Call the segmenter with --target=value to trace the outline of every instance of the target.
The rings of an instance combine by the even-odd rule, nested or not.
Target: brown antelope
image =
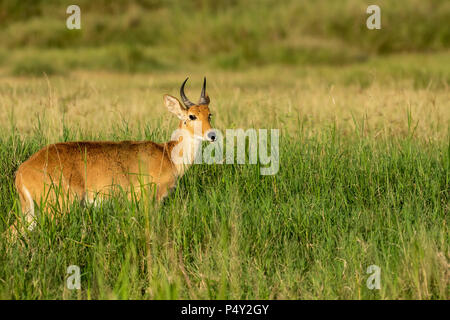
[[[188,78],[183,83],[180,89],[180,93],[184,107],[177,98],[169,95],[164,95],[164,101],[166,108],[180,119],[179,128],[188,133],[178,139],[163,143],[157,143],[149,141],[128,141],[116,142],[104,141],[100,142],[90,141],[57,143],[45,147],[33,155],[19,167],[16,173],[15,185],[19,195],[23,217],[10,228],[14,234],[19,225],[32,229],[34,225],[35,203],[39,204],[44,197],[49,202],[60,200],[64,197],[70,201],[94,202],[98,197],[103,198],[111,196],[112,186],[118,186],[122,189],[129,190],[138,190],[143,180],[155,187],[155,195],[158,202],[162,200],[175,185],[178,178],[182,176],[192,160],[201,144],[201,140],[214,141],[217,137],[210,124],[211,115],[209,108],[210,99],[206,93],[206,77],[204,80],[200,98],[197,104],[191,102],[184,93],[184,87]],[[172,152],[179,143],[183,143],[179,156],[188,160],[181,164],[174,161]],[[57,184],[61,193],[49,192],[51,186]],[[194,130],[194,126],[199,127],[201,124],[201,136]]]

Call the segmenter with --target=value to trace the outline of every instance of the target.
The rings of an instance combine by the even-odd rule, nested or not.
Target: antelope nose
[[[209,132],[207,135],[208,139],[212,140],[210,141],[215,141],[216,137],[216,136],[215,132]]]

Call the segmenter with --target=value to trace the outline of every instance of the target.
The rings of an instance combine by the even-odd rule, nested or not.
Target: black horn
[[[204,77],[203,87],[202,88],[201,94],[198,105],[208,105],[210,102],[209,96],[206,93],[206,77]]]
[[[186,83],[189,78],[186,78],[182,85],[180,89],[180,95],[182,99],[184,105],[188,108],[195,105],[195,104],[190,101],[186,96],[184,92],[184,87]]]

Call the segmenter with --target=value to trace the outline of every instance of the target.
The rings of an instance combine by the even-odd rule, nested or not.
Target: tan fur
[[[182,139],[165,143],[157,143],[149,141],[96,142],[90,141],[57,143],[45,147],[33,155],[17,169],[15,184],[19,195],[24,221],[18,221],[22,227],[29,227],[33,222],[34,208],[33,199],[39,207],[41,200],[47,203],[54,203],[56,199],[62,202],[66,200],[72,201],[76,200],[89,202],[113,196],[114,188],[118,187],[129,192],[133,190],[139,197],[142,186],[148,186],[157,193],[154,195],[158,201],[162,200],[175,185],[177,180],[184,174],[187,165],[177,165],[172,161],[171,154],[172,150]],[[184,129],[192,135],[191,140],[195,141],[194,136],[193,121],[189,120],[189,115],[195,115],[202,124],[202,136],[212,128],[209,121],[210,111],[207,105],[193,106],[187,109],[182,106],[179,100],[166,94],[164,100],[167,108],[181,119],[179,128]],[[17,224],[11,227],[12,234],[18,228]]]

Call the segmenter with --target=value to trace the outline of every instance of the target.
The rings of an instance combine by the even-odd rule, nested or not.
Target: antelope
[[[154,189],[153,197],[160,203],[176,185],[177,180],[183,176],[186,170],[190,165],[202,141],[214,142],[217,136],[211,126],[210,99],[206,92],[206,78],[205,76],[199,101],[196,105],[185,96],[184,88],[188,78],[181,84],[180,93],[183,104],[175,97],[167,94],[163,96],[164,103],[167,109],[178,117],[180,121],[178,128],[188,133],[177,139],[164,143],[157,143],[150,141],[123,141],[119,142],[103,141],[86,141],[57,143],[46,146],[20,165],[16,173],[15,186],[19,195],[22,213],[22,218],[18,217],[10,229],[13,234],[18,233],[18,222],[22,226],[32,230],[35,224],[35,207],[44,197],[48,203],[65,198],[72,202],[76,200],[92,204],[98,197],[102,199],[112,195],[113,185],[126,190],[138,190],[142,180],[153,185]],[[173,160],[172,152],[180,143],[184,143],[179,155],[187,160],[180,164]],[[60,194],[48,192],[50,185],[59,184]],[[201,125],[201,136],[197,135],[193,127]]]

